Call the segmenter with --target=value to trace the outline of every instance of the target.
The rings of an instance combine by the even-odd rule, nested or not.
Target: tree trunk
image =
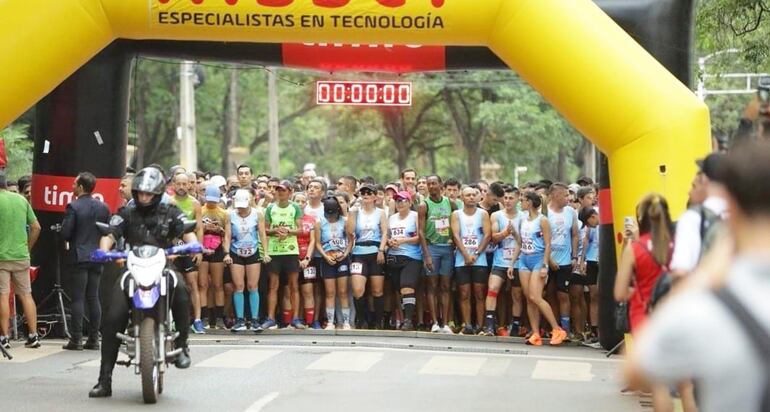
[[[225,139],[222,145],[221,154],[222,159],[221,170],[227,176],[231,175],[234,171],[234,166],[230,154],[230,149],[235,142],[237,142],[238,136],[239,113],[238,112],[238,70],[234,68],[230,72],[229,85],[226,98],[224,112],[225,118],[224,126],[225,131],[224,135]]]
[[[476,182],[480,180],[481,176],[481,153],[479,147],[466,147],[467,153],[467,164],[468,168],[469,182]]]
[[[560,148],[559,151],[558,156],[556,176],[557,181],[564,182],[566,177],[565,174],[565,166],[566,154],[564,148]]]

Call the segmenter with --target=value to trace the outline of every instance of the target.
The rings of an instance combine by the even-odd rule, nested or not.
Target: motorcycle
[[[116,362],[127,367],[134,366],[135,374],[141,375],[142,391],[144,403],[155,404],[163,390],[163,377],[169,363],[174,361],[183,349],[174,347],[174,342],[180,333],[172,331],[171,303],[173,291],[178,281],[175,272],[168,267],[169,257],[201,253],[202,248],[197,242],[164,249],[148,245],[137,246],[126,252],[116,251],[108,252],[97,250],[92,257],[94,261],[104,262],[120,260],[125,260],[127,269],[120,279],[120,285],[129,298],[130,322],[127,330],[128,334],[118,333],[117,336],[123,343],[122,351],[128,356],[128,360]]]

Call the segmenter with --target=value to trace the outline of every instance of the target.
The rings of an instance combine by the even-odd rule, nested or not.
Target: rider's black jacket
[[[136,207],[132,203],[119,209],[116,215],[111,218],[110,225],[116,238],[124,237],[127,244],[132,246],[145,245],[151,245],[163,248],[173,247],[172,239],[183,237],[185,215],[176,205],[159,204],[154,207],[145,209]]]

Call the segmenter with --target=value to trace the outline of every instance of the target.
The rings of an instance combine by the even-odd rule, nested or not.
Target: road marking
[[[278,350],[250,349],[252,350],[231,350],[214,356],[194,365],[196,367],[225,368],[233,368],[248,369],[282,352]]]
[[[476,376],[484,363],[487,361],[487,357],[447,356],[442,356],[438,355],[433,357],[420,369],[419,374],[440,375]]]
[[[371,367],[382,359],[384,354],[381,352],[366,352],[344,351],[335,351],[325,355],[308,366],[306,369],[313,370],[339,371],[356,372],[367,372]]]
[[[271,402],[279,396],[279,392],[272,392],[262,397],[256,401],[248,408],[243,412],[260,412],[267,404]]]
[[[504,375],[510,365],[512,361],[511,359],[500,359],[493,362],[487,362],[483,367],[479,373],[479,375],[484,376],[489,376],[491,377]]]
[[[594,376],[591,372],[592,367],[590,363],[582,362],[545,361],[544,361],[538,360],[532,373],[531,378],[535,380],[550,380],[567,381],[590,382]]]
[[[60,346],[41,345],[41,347],[34,349],[30,349],[19,346],[18,347],[14,346],[9,352],[13,357],[13,359],[9,361],[5,360],[0,356],[0,361],[15,363],[24,363],[32,361],[64,351]]]

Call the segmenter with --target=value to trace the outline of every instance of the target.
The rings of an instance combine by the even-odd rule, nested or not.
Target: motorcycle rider
[[[123,237],[129,246],[150,245],[165,248],[173,246],[172,239],[181,238],[188,243],[197,241],[194,233],[184,233],[184,213],[176,206],[160,202],[165,189],[165,179],[162,171],[153,167],[147,167],[138,172],[133,180],[131,190],[133,201],[128,205],[119,209],[110,222],[112,234],[102,237],[99,248],[103,251],[109,251],[118,237]],[[95,398],[112,396],[111,379],[121,343],[115,334],[125,331],[129,318],[129,305],[127,297],[118,280],[112,288],[110,304],[102,326],[101,366],[98,382],[89,393],[89,397]],[[177,276],[177,284],[172,294],[171,307],[175,324],[179,335],[175,342],[176,346],[183,349],[174,362],[176,367],[181,369],[188,368],[191,363],[187,341],[190,325],[190,299],[182,276]]]

